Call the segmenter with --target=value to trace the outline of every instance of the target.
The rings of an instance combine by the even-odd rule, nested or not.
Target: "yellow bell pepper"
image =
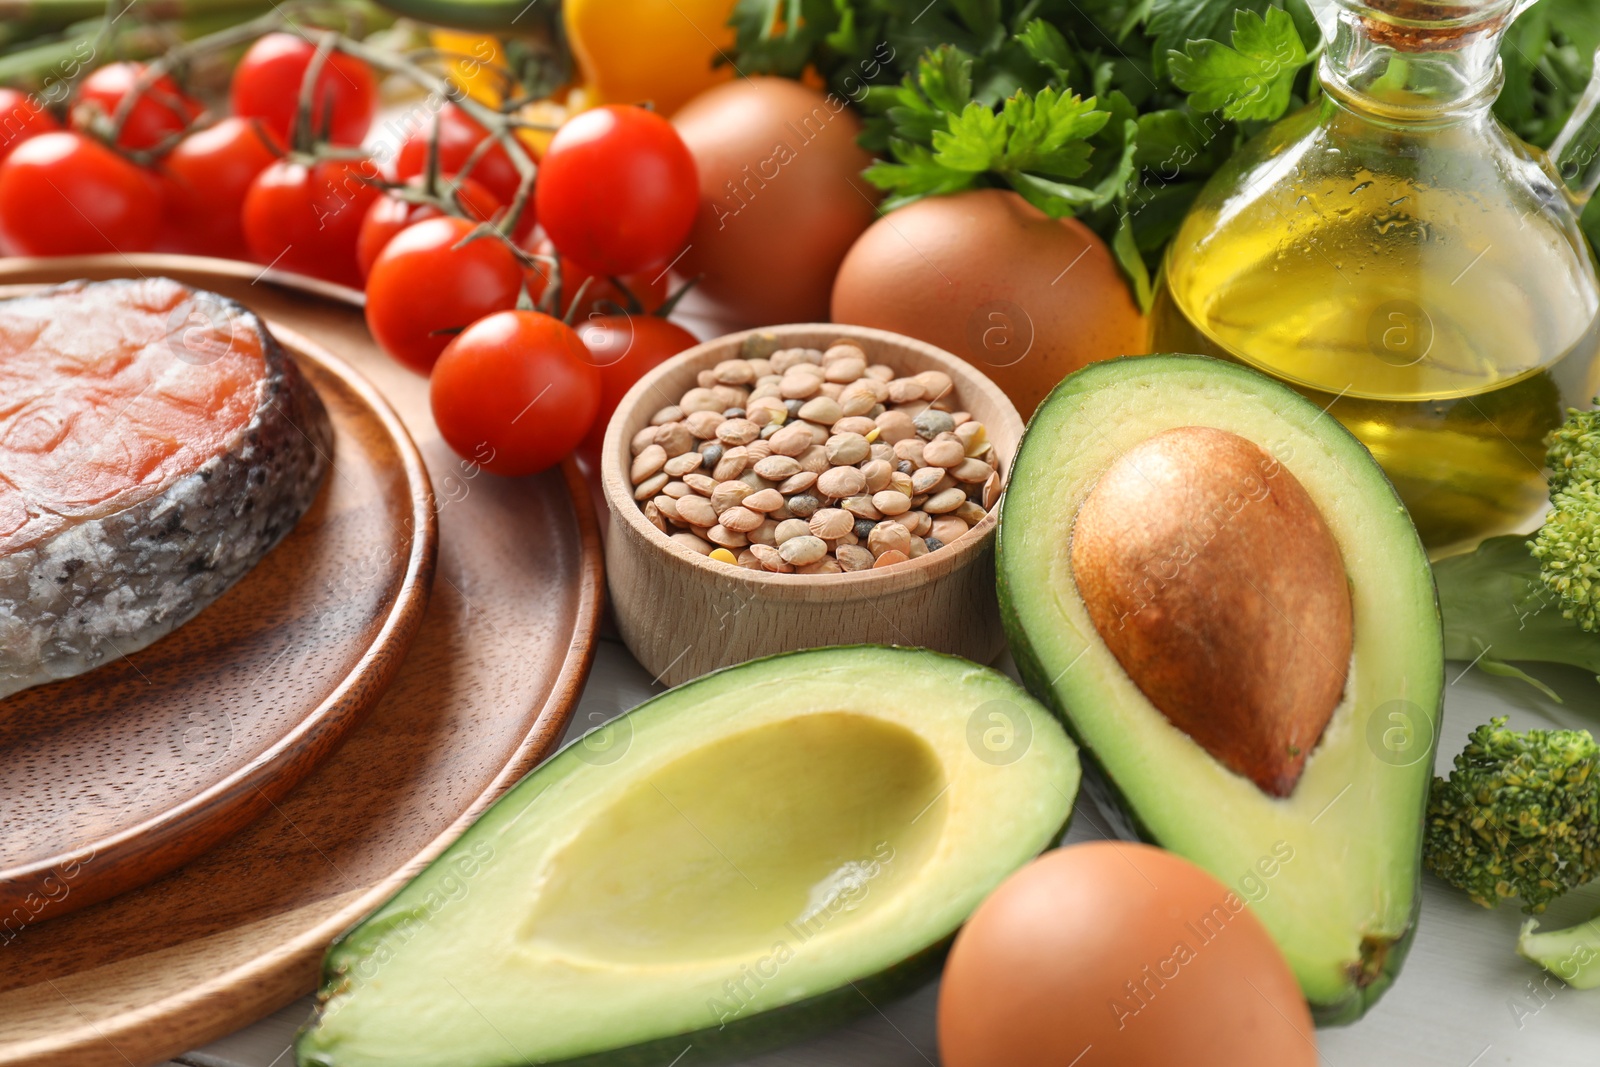
[[[429,34],[432,47],[459,56],[448,63],[448,77],[473,99],[491,107],[499,107],[508,88],[504,74],[505,56],[499,41],[495,37],[435,28]]]
[[[730,65],[712,66],[720,53],[730,55],[736,34],[727,24],[735,0],[564,0],[563,15],[567,36],[593,103],[651,103],[665,116],[710,86],[734,76]]]

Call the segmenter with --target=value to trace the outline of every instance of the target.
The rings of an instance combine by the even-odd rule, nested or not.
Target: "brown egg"
[[[1239,897],[1207,873],[1182,858],[1146,845],[1097,841],[1050,852],[1010,877],[981,905],[957,938],[945,969],[938,1010],[939,1044],[944,1067],[1314,1067],[1318,1063],[1312,1020],[1292,973],[1264,927]]]
[[[999,384],[1026,419],[1059,380],[1092,361],[1148,351],[1147,324],[1107,246],[1079,221],[1051,219],[1012,192],[991,189],[923,199],[880,218],[852,247],[834,282],[831,310],[833,321],[888,329],[932,343],[969,361]]]
[[[855,143],[862,123],[843,98],[824,94],[789,79],[756,76],[719,85],[694,98],[671,118],[694,157],[700,178],[701,206],[687,249],[675,268],[682,277],[703,276],[697,288],[727,315],[750,326],[827,320],[834,275],[850,246],[875,218],[878,192],[859,176],[873,158]]]

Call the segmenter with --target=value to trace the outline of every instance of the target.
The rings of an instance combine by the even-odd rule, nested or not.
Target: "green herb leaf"
[[[1220,111],[1229,121],[1272,121],[1282,116],[1289,107],[1294,79],[1310,60],[1292,17],[1281,8],[1271,8],[1263,16],[1241,9],[1236,14],[1231,48],[1214,40],[1189,40],[1182,52],[1172,51],[1167,58],[1173,83],[1190,93],[1189,103],[1197,112]]]
[[[977,173],[956,171],[935,162],[932,151],[926,147],[898,140],[891,140],[891,151],[898,162],[877,161],[863,173],[863,178],[891,194],[879,208],[886,212],[927,196],[945,195],[974,187],[978,177]]]
[[[1153,305],[1153,288],[1149,272],[1135,238],[1134,229],[1130,216],[1124,214],[1111,242],[1113,255],[1129,281],[1141,311],[1148,313]]]
[[[1008,127],[999,114],[981,103],[971,102],[958,114],[947,117],[947,129],[935,131],[932,135],[935,158],[940,165],[953,170],[977,173],[1001,169],[999,162],[1006,154],[1008,142]]]
[[[1063,87],[1081,86],[1084,72],[1077,54],[1059,29],[1042,19],[1033,19],[1016,36],[1016,40],[1035,61],[1045,66]]]
[[[1205,39],[1221,39],[1236,23],[1237,14],[1242,11],[1258,14],[1264,13],[1270,6],[1270,0],[1151,0],[1146,30],[1155,39],[1155,55],[1164,57],[1168,51],[1181,49],[1189,41]]]

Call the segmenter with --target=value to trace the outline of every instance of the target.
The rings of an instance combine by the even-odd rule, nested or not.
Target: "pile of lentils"
[[[727,564],[780,573],[840,573],[893,565],[945,547],[982,519],[1001,494],[999,459],[982,425],[958,407],[950,377],[937,370],[900,378],[888,365],[873,363],[859,345],[841,340],[825,350],[793,348],[724,361],[704,372],[677,404],[660,409],[632,441],[631,483],[648,521],[680,544]]]

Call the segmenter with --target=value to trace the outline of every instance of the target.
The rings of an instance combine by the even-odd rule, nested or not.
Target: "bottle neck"
[[[1451,122],[1488,110],[1498,95],[1502,81],[1498,47],[1515,8],[1515,0],[1493,0],[1487,3],[1446,5],[1426,0],[1340,0],[1333,35],[1320,69],[1322,84],[1329,95],[1352,108],[1395,122]]]

